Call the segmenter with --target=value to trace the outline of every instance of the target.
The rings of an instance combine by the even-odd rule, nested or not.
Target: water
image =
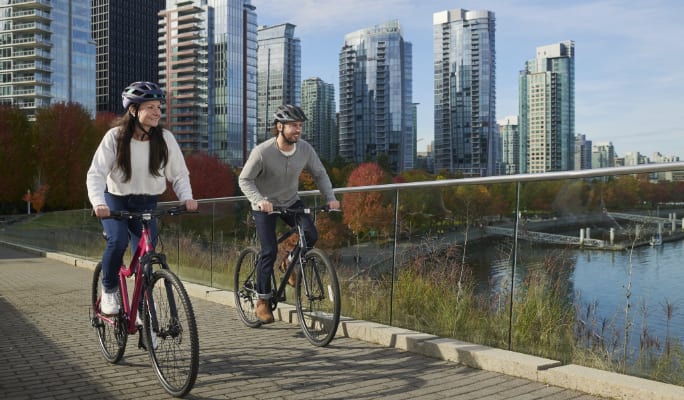
[[[669,324],[669,336],[684,342],[684,269],[684,241],[676,241],[653,247],[647,246],[634,249],[630,260],[629,250],[620,252],[570,249],[562,250],[532,246],[533,250],[526,249],[520,250],[519,257],[529,262],[519,262],[516,273],[516,281],[520,281],[531,269],[542,268],[541,263],[530,263],[530,259],[539,259],[549,254],[561,252],[567,281],[574,302],[585,306],[589,303],[596,303],[600,323],[605,318],[619,334],[624,334],[625,322],[625,311],[628,285],[631,280],[630,313],[632,345],[638,345],[638,339],[644,327],[663,344],[667,333],[667,322],[665,306],[668,302],[674,306],[674,312]],[[490,250],[488,254],[481,254],[490,259],[477,268],[476,277],[481,284],[490,285],[510,281],[510,263],[499,255],[493,255]],[[532,251],[536,253],[533,258],[529,255]]]

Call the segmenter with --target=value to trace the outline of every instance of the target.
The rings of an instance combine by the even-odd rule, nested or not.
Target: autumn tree
[[[15,212],[21,205],[21,196],[29,189],[33,189],[33,177],[35,173],[36,156],[32,152],[32,141],[30,124],[24,113],[19,108],[4,106],[0,106],[0,172],[0,213],[8,213]]]
[[[384,197],[383,191],[366,191],[366,192],[346,193],[342,200],[342,208],[344,212],[343,222],[357,234],[365,234],[371,232],[376,232],[382,235],[390,235],[394,219],[394,205]],[[388,183],[384,172],[377,163],[367,162],[361,164],[351,173],[347,186],[352,187],[378,185]]]
[[[59,103],[38,110],[34,126],[35,144],[35,153],[37,161],[38,174],[37,179],[39,187],[44,184],[48,184],[50,188],[49,206],[53,209],[73,209],[82,207],[87,203],[86,174],[93,155],[100,141],[89,114],[79,103]]]
[[[235,184],[236,178],[230,165],[223,162],[217,157],[204,152],[197,152],[186,156],[186,164],[190,173],[190,179],[193,191],[193,195],[195,199],[201,199],[227,197],[235,195]],[[169,188],[159,200],[168,201],[177,200],[174,192]]]

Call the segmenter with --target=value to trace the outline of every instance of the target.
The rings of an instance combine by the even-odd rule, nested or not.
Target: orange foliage
[[[391,202],[384,201],[383,192],[362,192],[360,193],[349,193],[345,194],[342,200],[342,208],[344,212],[343,222],[348,225],[351,230],[358,233],[376,231],[383,235],[388,235],[393,225],[394,215],[394,208]],[[386,179],[385,174],[378,164],[369,162],[359,165],[351,174],[348,181],[347,187],[379,185],[385,183]]]
[[[44,183],[38,190],[34,192],[28,192],[22,196],[22,200],[26,202],[30,201],[32,208],[36,210],[36,212],[40,212],[45,204],[45,196],[50,186]]]

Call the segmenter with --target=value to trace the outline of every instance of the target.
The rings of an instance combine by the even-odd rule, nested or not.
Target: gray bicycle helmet
[[[284,123],[293,122],[302,122],[308,120],[305,114],[301,108],[295,105],[288,104],[284,104],[279,106],[273,115],[274,119],[274,125],[278,122]]]
[[[126,87],[122,93],[122,102],[124,109],[128,109],[129,105],[134,104],[139,104],[147,101],[158,100],[163,103],[165,100],[165,95],[159,85],[153,82],[140,81],[132,83],[127,87]]]

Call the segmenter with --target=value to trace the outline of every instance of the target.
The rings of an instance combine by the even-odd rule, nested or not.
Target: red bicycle
[[[100,295],[102,288],[102,264],[98,264],[95,269],[92,284],[92,304],[91,323],[95,330],[102,353],[108,362],[117,363],[122,359],[126,346],[128,334],[139,333],[138,347],[148,351],[153,368],[164,389],[170,394],[176,397],[184,396],[192,389],[198,373],[199,355],[199,343],[197,327],[190,299],[181,281],[169,268],[164,255],[155,251],[149,228],[150,220],[163,215],[179,215],[188,212],[183,205],[173,208],[143,212],[112,211],[110,218],[123,219],[139,219],[142,224],[142,234],[133,258],[128,267],[123,265],[119,272],[119,289],[117,294],[122,306],[118,315],[105,315],[100,312]],[[129,300],[127,279],[134,276],[133,293]],[[141,318],[136,314],[141,306]]]

